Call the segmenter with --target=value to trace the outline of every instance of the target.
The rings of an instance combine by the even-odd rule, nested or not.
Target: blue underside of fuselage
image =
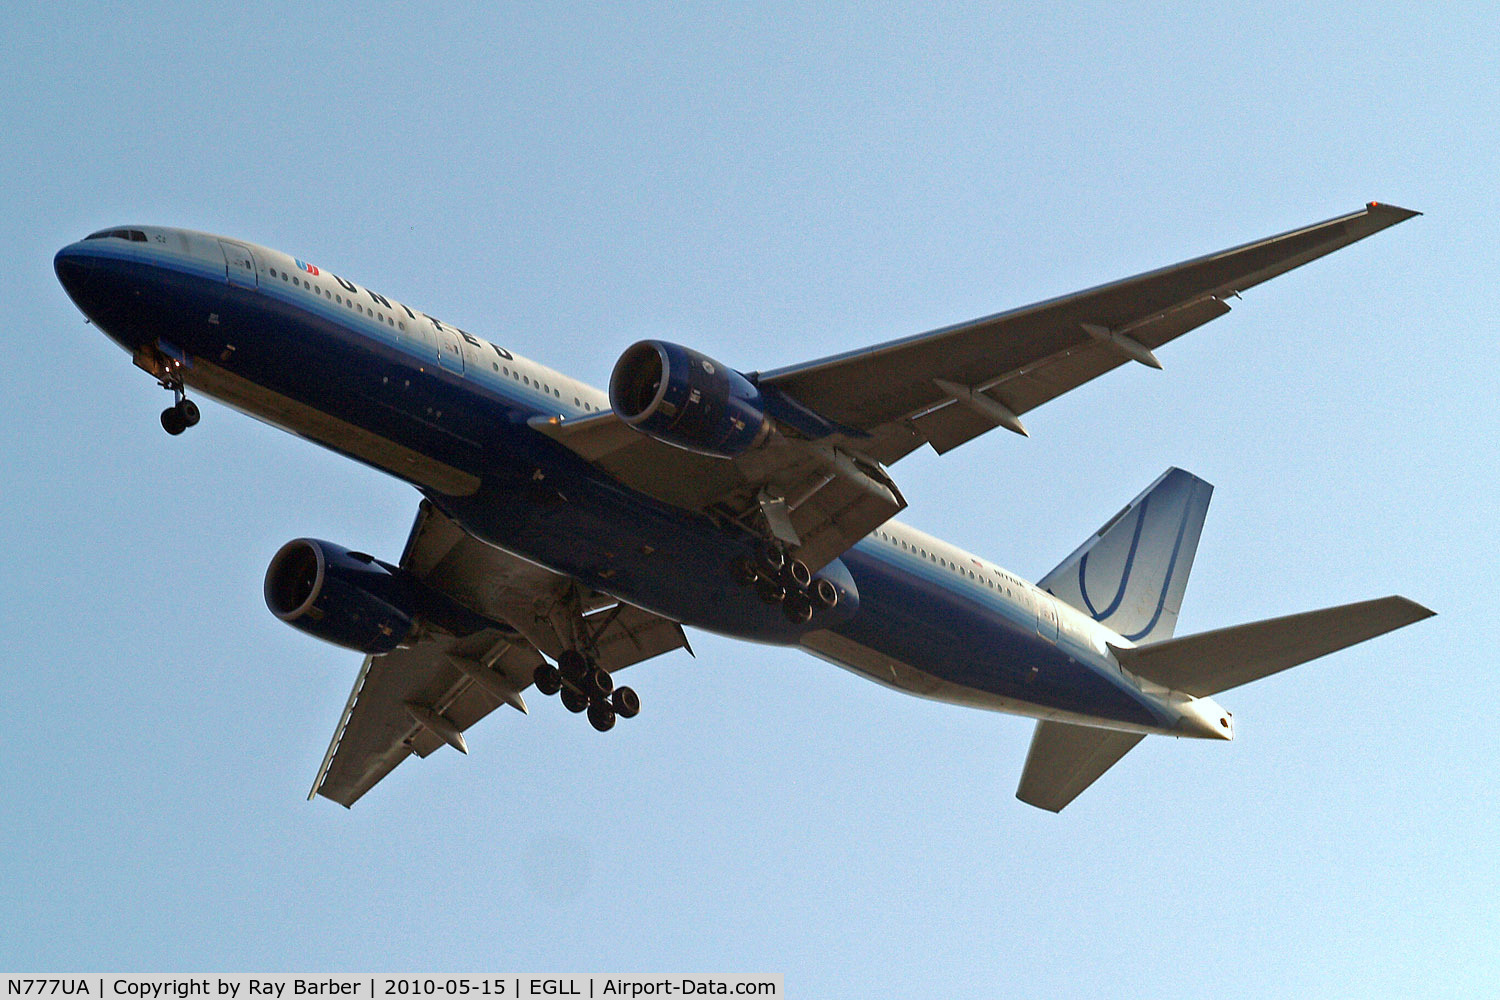
[[[525,424],[543,410],[540,396],[492,379],[467,378],[425,355],[419,343],[289,287],[241,288],[227,283],[224,268],[113,240],[71,246],[58,255],[57,272],[80,309],[127,351],[163,343],[258,387],[308,406],[473,476],[481,485],[472,495],[458,496],[423,487],[425,495],[477,536],[611,594],[687,624],[754,641],[792,645],[805,631],[734,581],[728,567],[752,551],[752,537],[631,491]],[[1074,659],[986,590],[868,538],[841,557],[859,597],[812,624],[951,684],[991,695],[1132,724],[1155,725],[1162,721],[1129,686]]]

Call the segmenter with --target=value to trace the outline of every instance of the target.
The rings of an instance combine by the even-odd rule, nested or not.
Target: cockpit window
[[[128,229],[112,229],[93,233],[84,239],[89,240],[111,238],[120,238],[135,242],[147,242],[147,238],[143,231]]]

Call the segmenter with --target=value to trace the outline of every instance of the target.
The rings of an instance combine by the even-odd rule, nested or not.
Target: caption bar
[[[89,974],[57,976],[6,975],[4,997],[86,997],[92,1000],[190,1000],[195,997],[216,1000],[293,1000],[304,997],[342,997],[360,1000],[419,1000],[423,998],[591,998],[699,997],[706,996],[783,998],[784,975],[568,975],[513,974],[415,976],[360,974],[313,975],[299,974]]]

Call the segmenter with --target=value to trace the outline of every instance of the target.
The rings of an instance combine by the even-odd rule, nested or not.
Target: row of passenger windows
[[[909,543],[896,537],[888,531],[876,530],[876,536],[906,551],[927,559],[943,568],[950,570],[984,584],[992,589],[1002,591],[1009,596],[1013,596],[1011,588],[1003,583],[998,583],[988,574],[981,572],[977,573],[972,569],[947,560],[914,544]]]
[[[267,268],[271,278],[279,277],[283,281],[312,291],[314,295],[320,294],[327,299],[355,311],[361,315],[367,315],[391,327],[405,331],[405,324],[391,316],[378,312],[372,307],[367,311],[363,304],[356,302],[353,298],[345,299],[341,294],[337,294],[326,288],[320,288],[283,270],[279,272],[273,268]]]
[[[351,298],[346,300],[341,294],[334,293],[326,288],[319,288],[311,282],[283,270],[278,272],[275,268],[268,268],[269,276],[312,291],[314,295],[320,294],[339,305],[351,308],[359,314],[373,317],[378,322],[383,322],[404,332],[406,328],[404,322],[377,311],[372,307],[367,311],[364,305]],[[560,389],[540,382],[496,362],[492,362],[492,369],[529,387],[536,388],[556,398],[561,398]],[[574,405],[590,412],[596,412],[601,409],[574,396]],[[98,236],[117,234],[113,231]]]

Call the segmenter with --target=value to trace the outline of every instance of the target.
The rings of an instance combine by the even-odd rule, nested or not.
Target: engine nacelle
[[[763,443],[772,431],[760,390],[742,374],[686,347],[661,341],[641,341],[627,349],[612,370],[609,392],[612,408],[628,424],[659,440],[697,453],[724,458],[734,458]]]
[[[269,609],[280,619],[298,629],[336,645],[374,656],[389,652],[405,641],[414,629],[416,601],[411,581],[400,571],[368,556],[325,541],[303,538],[286,543],[273,557],[265,576],[264,595]]]

